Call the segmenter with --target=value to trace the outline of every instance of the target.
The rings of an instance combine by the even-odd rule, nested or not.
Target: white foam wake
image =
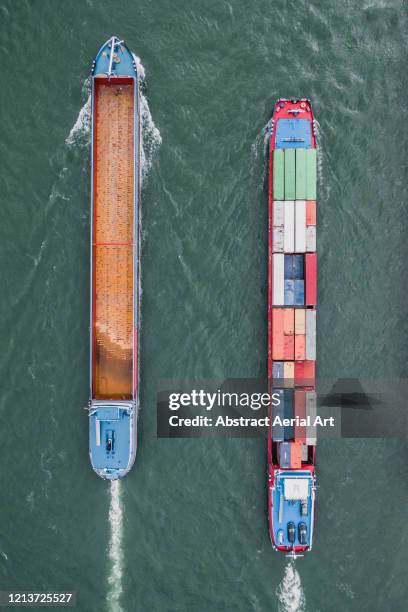
[[[142,169],[142,179],[146,179],[156,153],[162,142],[162,138],[159,130],[156,126],[153,120],[147,99],[143,92],[145,84],[145,70],[139,57],[133,54],[139,79],[140,95],[140,107],[142,126],[142,149],[141,153]]]
[[[110,572],[108,578],[109,591],[107,595],[108,607],[112,612],[120,612],[122,609],[120,603],[121,596],[123,591],[123,550],[122,546],[123,532],[123,510],[121,498],[121,485],[120,480],[111,481],[110,496],[109,521],[110,525],[110,539],[109,543],[108,556],[110,564]]]
[[[306,602],[299,574],[295,568],[294,561],[290,561],[286,566],[283,578],[277,590],[277,595],[279,602],[279,612],[301,612],[305,610]]]
[[[82,99],[85,101],[79,112],[78,116],[65,141],[68,146],[71,147],[78,145],[86,146],[90,144],[91,121],[91,79],[90,77],[85,80],[82,90]]]
[[[147,99],[143,92],[145,84],[145,70],[139,57],[133,54],[139,78],[140,98],[140,111],[142,127],[142,144],[141,151],[142,179],[146,179],[152,164],[154,156],[162,141],[160,132],[153,120]],[[90,144],[91,126],[91,78],[87,78],[82,89],[82,97],[84,101],[76,120],[65,141],[69,147],[80,146],[87,146]]]

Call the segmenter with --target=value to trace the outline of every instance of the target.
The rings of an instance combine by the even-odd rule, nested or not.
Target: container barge
[[[140,157],[141,131],[138,72],[134,56],[123,41],[113,35],[100,49],[92,65],[91,162],[91,201],[90,368],[89,431],[89,451],[92,467],[99,476],[111,480],[120,478],[127,474],[134,463],[137,443],[137,421],[139,405],[140,261]]]
[[[312,549],[315,509],[316,474],[315,470],[316,430],[313,423],[316,412],[316,318],[317,296],[316,209],[317,157],[314,119],[310,101],[306,99],[279,99],[275,105],[270,126],[268,184],[269,229],[268,236],[268,378],[270,391],[279,394],[280,404],[271,410],[271,426],[268,436],[268,508],[270,537],[274,549],[294,554]],[[294,419],[291,426],[282,425],[282,419]],[[310,417],[310,425],[305,417]]]

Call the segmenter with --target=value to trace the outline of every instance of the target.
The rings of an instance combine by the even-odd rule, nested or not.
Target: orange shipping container
[[[316,225],[316,201],[312,200],[308,200],[310,201],[306,201],[306,224],[307,226],[312,225]]]
[[[301,467],[302,455],[301,443],[295,442],[291,442],[290,445],[291,446],[290,451],[290,462],[291,468],[298,469],[302,468]]]
[[[284,360],[284,342],[283,323],[284,309],[278,308],[274,308],[272,312],[272,358],[275,360]]]

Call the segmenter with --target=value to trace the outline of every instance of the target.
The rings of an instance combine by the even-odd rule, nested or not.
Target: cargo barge
[[[140,262],[140,159],[141,131],[138,72],[134,57],[124,42],[113,36],[100,49],[92,65],[91,164],[91,206],[90,361],[89,438],[89,451],[92,467],[99,476],[111,480],[121,478],[130,471],[135,459],[137,440],[137,421],[139,405]]]
[[[316,318],[317,296],[316,209],[317,157],[314,119],[310,101],[306,99],[280,99],[275,105],[270,127],[268,181],[268,205],[269,213],[268,250],[268,379],[270,391],[279,394],[280,404],[271,409],[271,425],[268,435],[268,507],[270,539],[275,550],[295,554],[312,549],[315,509],[316,474],[315,469],[316,443],[316,429],[313,424],[316,413]],[[309,416],[311,425],[306,425]],[[292,420],[281,424],[284,419]]]

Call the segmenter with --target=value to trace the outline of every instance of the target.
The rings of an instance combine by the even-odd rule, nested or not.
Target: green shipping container
[[[295,200],[296,196],[295,183],[296,178],[295,167],[295,149],[285,149],[285,200]]]
[[[273,153],[273,200],[284,200],[284,151],[281,149],[276,149]]]
[[[299,148],[300,149],[295,149],[296,153],[296,200],[306,200],[306,155],[307,149]]]
[[[317,149],[307,149],[306,152],[306,200],[316,200],[317,169]]]

